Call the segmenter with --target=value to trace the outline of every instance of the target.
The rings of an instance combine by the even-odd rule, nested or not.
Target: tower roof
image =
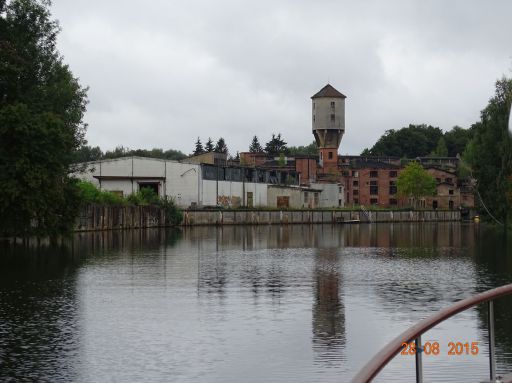
[[[325,85],[320,91],[311,97],[312,99],[317,98],[325,97],[330,98],[346,98],[346,96],[344,95],[329,84]]]

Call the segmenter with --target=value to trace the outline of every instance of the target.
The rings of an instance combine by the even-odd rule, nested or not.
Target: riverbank
[[[380,210],[376,211],[358,210],[227,210],[184,210],[182,226],[215,225],[254,225],[277,224],[336,224],[382,222],[438,222],[457,221],[461,220],[461,212],[457,210],[428,210],[406,211]],[[74,231],[87,231],[165,227],[165,212],[157,206],[123,206],[89,205],[82,209]]]

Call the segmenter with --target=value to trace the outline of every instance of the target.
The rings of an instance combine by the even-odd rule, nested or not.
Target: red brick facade
[[[404,197],[400,197],[397,193],[396,181],[403,167],[399,166],[393,161],[386,162],[358,161],[356,157],[351,157],[351,161],[347,162],[341,158],[342,167],[341,175],[342,181],[345,186],[346,199],[344,203],[348,206],[362,205],[367,206],[376,206],[385,208],[394,207],[405,207],[411,205],[411,201]],[[419,207],[435,209],[456,209],[460,207],[474,207],[474,196],[470,188],[460,182],[455,172],[430,166],[425,166],[427,172],[435,178],[437,183],[436,195],[423,198],[418,202]],[[345,166],[351,163],[356,166]]]

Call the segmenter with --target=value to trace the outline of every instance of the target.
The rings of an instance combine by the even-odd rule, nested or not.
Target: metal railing
[[[494,308],[493,301],[499,298],[512,294],[512,284],[508,284],[476,295],[460,301],[439,311],[435,314],[417,323],[405,331],[390,342],[366,364],[352,380],[352,383],[366,383],[371,381],[403,348],[404,343],[409,344],[414,340],[417,352],[415,353],[416,373],[416,382],[420,383],[423,381],[422,372],[422,358],[421,335],[435,326],[458,313],[466,310],[481,303],[488,302],[488,325],[489,347],[489,359],[490,377],[491,381],[496,381],[496,376],[494,330]]]

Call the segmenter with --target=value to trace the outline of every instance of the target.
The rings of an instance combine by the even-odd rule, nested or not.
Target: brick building
[[[312,96],[312,132],[319,150],[318,156],[299,156],[285,158],[285,167],[296,172],[299,176],[299,184],[306,187],[312,184],[337,183],[339,190],[338,206],[357,206],[400,207],[410,206],[408,199],[398,196],[396,183],[400,173],[409,161],[418,161],[437,181],[437,192],[435,196],[423,198],[419,203],[419,207],[437,209],[456,209],[462,207],[474,207],[474,198],[471,180],[460,180],[457,175],[459,157],[420,157],[413,159],[401,159],[397,157],[371,157],[338,155],[338,149],[345,131],[345,96],[329,84]],[[245,165],[276,168],[278,158],[270,157],[264,153],[247,153],[240,153],[241,162]]]

